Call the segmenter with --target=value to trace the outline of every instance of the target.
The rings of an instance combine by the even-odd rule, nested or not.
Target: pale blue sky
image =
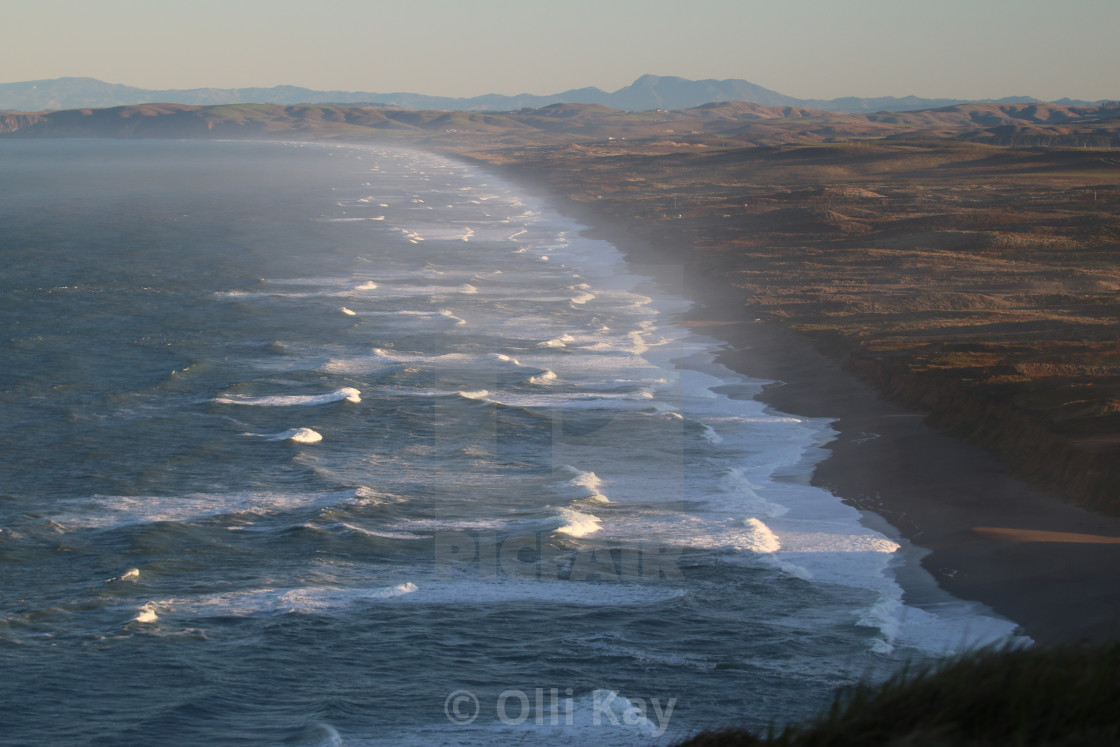
[[[306,0],[32,0],[5,0],[0,9],[0,83],[74,75],[149,88],[235,87],[289,84],[330,90],[403,91],[452,96],[529,93],[546,94],[588,85],[614,91],[644,73],[692,78],[741,78],[789,95],[807,98],[880,95],[977,98],[1030,95],[1040,98],[1120,99],[1120,0],[630,0]]]

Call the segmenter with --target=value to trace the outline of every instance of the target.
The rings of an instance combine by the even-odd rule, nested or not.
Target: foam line
[[[256,397],[245,395],[232,395],[215,397],[212,401],[223,404],[272,407],[309,406],[326,404],[343,401],[357,403],[361,401],[361,391],[351,387],[345,387],[326,394],[316,395],[288,395]]]

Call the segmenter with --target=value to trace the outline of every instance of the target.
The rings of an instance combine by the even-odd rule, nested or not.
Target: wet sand
[[[760,398],[775,409],[792,414],[833,419],[839,437],[827,447],[831,455],[816,468],[812,481],[867,514],[865,522],[876,530],[893,529],[919,551],[912,554],[946,592],[957,598],[981,603],[1020,626],[1020,632],[1040,643],[1096,642],[1120,638],[1120,519],[1092,513],[1039,490],[1012,475],[1000,461],[982,447],[942,434],[924,422],[926,414],[887,402],[871,385],[812,347],[805,338],[772,322],[753,319],[744,307],[745,292],[718,278],[691,278],[682,267],[664,260],[680,253],[680,246],[658,246],[628,235],[625,228],[596,221],[593,211],[574,209],[568,204],[569,213],[589,227],[589,235],[609,240],[623,251],[637,272],[656,276],[673,290],[697,302],[686,323],[725,343],[719,362],[744,375],[781,382],[766,389]],[[897,573],[910,601],[920,601],[922,584],[903,566]],[[564,201],[551,194],[551,204],[564,211]]]
[[[745,320],[741,300],[725,290],[691,288],[691,296],[698,300],[691,323],[727,344],[720,362],[742,374],[783,382],[764,391],[761,398],[775,409],[797,415],[834,418],[839,437],[828,446],[831,456],[817,467],[812,481],[854,506],[883,518],[914,546],[929,551],[920,562],[943,589],[958,598],[980,602],[1020,625],[1022,632],[1041,643],[1100,641],[1120,637],[1120,519],[1090,513],[1037,490],[1009,474],[1004,466],[983,448],[939,433],[924,423],[924,414],[891,404],[858,377],[822,355],[796,335],[771,323]]]
[[[668,289],[696,302],[686,322],[726,344],[719,362],[744,375],[776,381],[760,397],[775,409],[791,414],[832,419],[839,436],[827,447],[831,455],[817,467],[811,481],[864,512],[867,526],[909,540],[908,561],[919,562],[944,591],[960,599],[978,602],[1020,625],[1019,632],[1042,644],[1120,640],[1120,518],[1088,512],[1013,476],[1003,463],[983,447],[943,434],[925,423],[926,413],[892,404],[859,376],[813,348],[808,340],[775,322],[759,320],[745,308],[746,293],[709,262],[690,265],[704,267],[704,277],[689,271],[680,237],[635,236],[624,223],[586,203],[576,203],[531,169],[496,167],[496,171],[546,198],[552,206],[589,227],[586,234],[609,241],[625,253],[635,272],[656,277]],[[928,578],[915,573],[911,563],[901,563],[896,572],[910,602],[928,601]]]

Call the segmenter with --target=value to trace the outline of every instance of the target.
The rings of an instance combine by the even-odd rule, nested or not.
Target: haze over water
[[[0,142],[0,408],[0,569],[0,744],[665,744],[706,726],[733,722],[758,727],[813,715],[845,684],[1012,632],[1014,625],[934,595],[905,606],[891,568],[901,562],[896,542],[862,526],[855,511],[807,481],[832,431],[827,422],[776,413],[750,398],[767,383],[744,379],[711,362],[716,343],[676,323],[689,304],[630,272],[617,251],[511,184],[441,157],[391,149],[280,144],[74,141]]]

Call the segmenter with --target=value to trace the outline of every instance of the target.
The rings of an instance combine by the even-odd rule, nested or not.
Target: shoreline
[[[894,571],[908,603],[921,594],[909,568],[916,561],[931,577],[941,591],[960,601],[976,602],[1019,626],[1019,632],[1040,644],[1092,643],[1120,639],[1120,588],[1113,569],[1120,566],[1120,519],[1090,512],[1045,493],[1012,475],[996,456],[979,446],[941,433],[925,422],[926,413],[887,402],[873,386],[814,348],[808,340],[772,321],[751,318],[745,306],[747,294],[722,277],[717,280],[689,273],[672,238],[661,242],[632,234],[616,220],[567,199],[544,183],[482,161],[468,160],[543,197],[551,207],[584,225],[586,236],[607,240],[620,250],[633,271],[648,276],[694,303],[681,320],[725,345],[716,361],[743,376],[783,382],[765,389],[757,398],[774,409],[798,416],[831,418],[838,437],[825,446],[830,455],[813,469],[811,484],[826,489],[862,513],[870,528],[880,531],[889,528],[908,543],[899,552],[908,554]]]
[[[870,386],[790,332],[768,322],[704,325],[705,332],[726,345],[716,360],[741,375],[782,381],[784,386],[768,387],[756,397],[774,409],[799,416],[831,418],[838,437],[824,447],[829,456],[815,466],[810,482],[859,510],[869,528],[905,539],[906,559],[894,570],[907,602],[920,601],[908,564],[917,562],[943,592],[957,599],[979,603],[1019,626],[1022,633],[1042,644],[1106,641],[1120,637],[1120,594],[1113,570],[1120,561],[1120,521],[1091,513],[1043,493],[1010,474],[995,457],[978,446],[942,434],[925,423],[923,414],[887,402]],[[743,311],[724,303],[708,303],[691,294],[696,303],[692,315],[718,318]]]

